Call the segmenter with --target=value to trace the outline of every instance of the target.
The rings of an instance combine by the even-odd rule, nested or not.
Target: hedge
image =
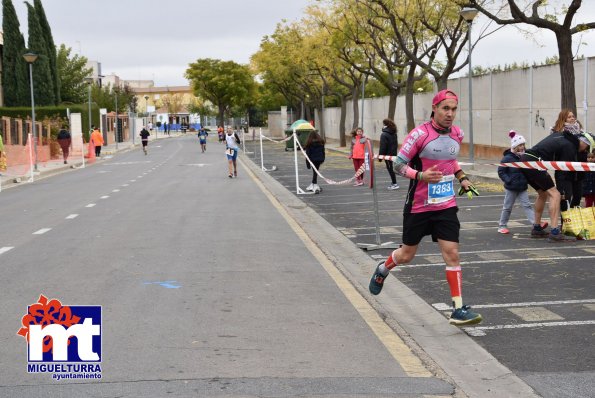
[[[88,114],[89,111],[88,104],[72,104],[74,105],[45,106],[35,107],[36,121],[41,121],[45,119],[56,120],[65,120],[67,117],[67,109],[69,109],[71,113],[81,113],[81,119],[83,135],[87,141],[89,137],[88,127],[89,123]],[[14,118],[26,119],[31,117],[31,107],[0,107],[0,117],[4,116]],[[91,104],[91,112],[92,120],[91,125],[100,126],[100,120],[99,109],[96,104]]]

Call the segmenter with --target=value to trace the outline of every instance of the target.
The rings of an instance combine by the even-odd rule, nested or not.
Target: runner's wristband
[[[460,183],[461,183],[466,180],[468,181],[470,179],[464,174],[458,179]]]
[[[417,180],[422,181],[423,179],[423,171],[422,173],[421,171],[417,173]]]

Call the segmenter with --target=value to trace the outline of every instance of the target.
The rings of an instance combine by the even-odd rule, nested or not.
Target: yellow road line
[[[415,377],[429,377],[433,376],[426,368],[418,357],[413,354],[409,348],[403,341],[382,319],[374,309],[336,267],[332,263],[328,258],[314,243],[307,234],[287,212],[280,203],[256,177],[245,164],[244,167],[252,179],[283,217],[312,254],[316,258],[346,297],[394,358],[400,365],[408,376]]]

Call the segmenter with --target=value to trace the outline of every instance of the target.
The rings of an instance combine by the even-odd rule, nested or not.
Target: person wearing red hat
[[[400,248],[392,252],[388,259],[379,263],[374,272],[369,285],[370,292],[375,295],[380,293],[386,278],[392,268],[409,262],[415,257],[419,244],[424,236],[430,235],[433,241],[439,244],[446,267],[446,277],[451,293],[453,308],[449,322],[457,326],[480,323],[483,316],[472,311],[470,306],[463,304],[462,293],[462,274],[459,256],[459,235],[460,225],[457,215],[458,209],[455,198],[454,179],[458,180],[461,186],[460,194],[466,191],[470,193],[478,194],[456,160],[464,134],[461,129],[453,124],[458,106],[458,98],[452,90],[442,90],[435,95],[432,102],[431,120],[413,129],[406,138],[397,156],[395,171],[411,180],[409,186],[404,210],[402,244]]]

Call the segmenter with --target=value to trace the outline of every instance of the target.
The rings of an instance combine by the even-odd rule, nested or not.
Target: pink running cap
[[[458,98],[456,94],[451,90],[445,89],[446,90],[439,91],[433,98],[432,105],[434,106],[447,99],[453,99],[457,101],[458,103]]]

